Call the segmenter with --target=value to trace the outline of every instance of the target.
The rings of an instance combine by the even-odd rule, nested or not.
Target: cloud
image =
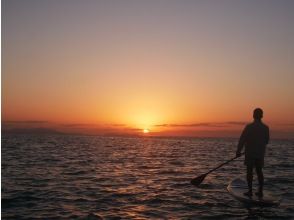
[[[183,124],[160,124],[154,125],[157,127],[229,127],[233,125],[245,125],[246,123],[247,122],[235,121],[230,121],[228,122],[205,122],[201,123]]]
[[[102,124],[86,123],[70,123],[66,124],[59,124],[64,127],[73,128],[78,127],[76,128],[82,127],[80,128],[85,127],[125,127],[128,125],[124,124],[115,124],[117,123],[111,124]]]
[[[278,124],[278,125],[290,127],[294,127],[294,123],[286,123],[282,124]]]
[[[35,120],[29,120],[25,121],[5,121],[2,123],[9,124],[45,124],[49,123],[49,121]]]
[[[124,124],[121,124],[117,123],[119,124],[110,124],[110,126],[117,127],[124,127],[128,125]]]
[[[123,130],[130,131],[142,131],[142,129],[138,128],[126,128]]]
[[[229,122],[224,122],[225,124],[232,125],[244,125],[248,123],[249,122],[239,121],[227,121]]]
[[[207,123],[199,123],[195,124],[159,124],[154,126],[161,127],[196,127],[205,126],[203,125],[207,126],[209,124]]]
[[[194,123],[192,124],[162,124],[154,125],[157,127],[227,127],[223,124],[215,123]]]
[[[169,124],[157,124],[153,126],[160,127],[169,127]]]
[[[61,126],[69,128],[77,128],[92,127],[97,126],[96,124],[92,124],[80,123],[73,123],[69,124],[61,124]]]

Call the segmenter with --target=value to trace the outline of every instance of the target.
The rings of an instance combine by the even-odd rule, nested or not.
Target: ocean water
[[[259,207],[246,207],[231,197],[226,191],[226,187],[230,179],[238,176],[245,177],[245,169],[242,158],[232,162],[207,176],[202,185],[198,188],[191,185],[190,180],[234,156],[237,143],[237,139],[178,139],[156,138],[132,138],[54,135],[50,136],[16,135],[2,135],[2,219],[294,219],[294,185],[293,170],[294,166],[293,149],[294,142],[287,140],[274,140],[268,145],[264,169],[265,181],[265,190],[269,190],[273,194],[281,197],[281,206],[265,208]]]

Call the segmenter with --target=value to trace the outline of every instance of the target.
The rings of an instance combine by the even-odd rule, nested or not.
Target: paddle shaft
[[[239,157],[235,157],[219,165],[206,173],[199,176],[191,180],[191,184],[197,186],[199,186],[208,174],[216,170],[226,164],[236,159],[237,158]],[[240,156],[244,154],[243,152],[241,155],[240,153]]]
[[[212,172],[216,170],[226,164],[236,159],[237,158],[239,157],[235,157],[223,163],[211,170],[206,173],[205,175],[207,175]],[[242,155],[245,153],[240,154]]]

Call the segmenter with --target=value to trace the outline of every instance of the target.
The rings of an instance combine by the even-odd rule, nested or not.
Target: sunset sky
[[[252,120],[252,110],[256,107],[264,108],[264,121],[272,128],[273,134],[279,137],[294,137],[294,1],[288,0],[229,0],[183,0],[150,0],[146,1],[128,0],[96,0],[2,0],[2,127],[47,127],[63,131],[96,134],[121,133],[143,133],[143,129],[148,129],[150,135],[203,136],[238,136],[244,125]]]

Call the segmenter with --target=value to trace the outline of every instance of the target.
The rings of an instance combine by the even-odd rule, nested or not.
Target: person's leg
[[[251,196],[252,194],[252,189],[253,173],[253,166],[251,165],[247,165],[247,173],[246,178],[247,176],[248,191],[247,193],[244,193],[244,195]]]
[[[258,178],[259,185],[259,189],[257,193],[255,194],[258,196],[263,196],[263,192],[264,178],[262,168],[262,164],[257,163],[256,166],[256,171]]]

